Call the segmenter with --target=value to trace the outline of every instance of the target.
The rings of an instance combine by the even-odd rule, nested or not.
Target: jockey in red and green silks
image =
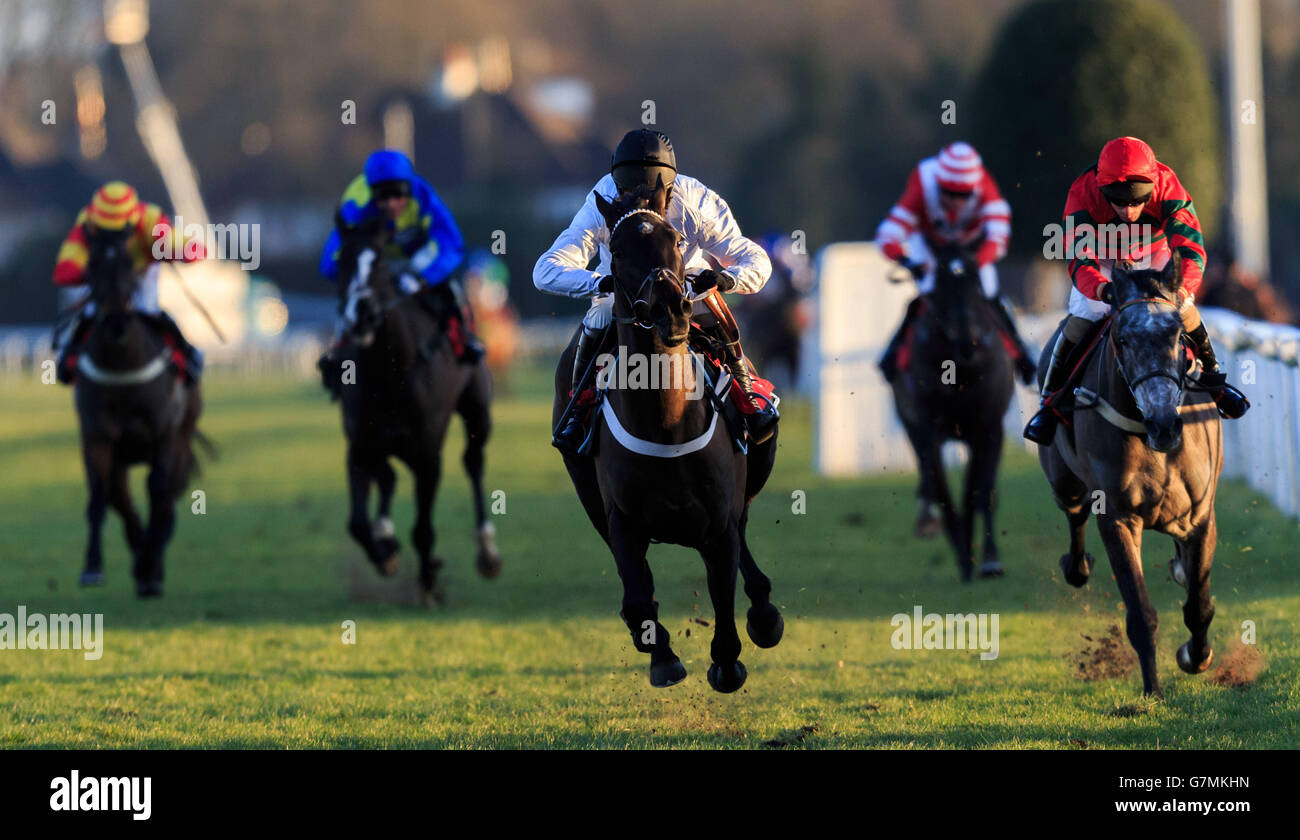
[[[1206,258],[1202,229],[1191,196],[1170,167],[1157,161],[1151,146],[1136,137],[1121,137],[1107,142],[1095,164],[1072,182],[1063,215],[1067,234],[1068,269],[1073,284],[1068,305],[1069,316],[1053,349],[1043,388],[1043,406],[1024,430],[1025,437],[1041,445],[1051,444],[1059,418],[1047,405],[1068,376],[1067,361],[1092,324],[1108,316],[1115,302],[1109,274],[1117,256],[1124,259],[1149,258],[1158,270],[1176,251],[1181,258],[1182,274],[1179,302],[1184,329],[1196,348],[1202,367],[1198,383],[1209,390],[1225,418],[1241,417],[1250,405],[1242,393],[1226,382],[1226,375],[1220,370],[1210,338],[1195,306],[1195,296],[1201,285]],[[1092,229],[1094,242],[1105,241],[1096,234],[1099,225],[1129,226],[1130,234],[1122,239],[1145,249],[1140,253],[1100,255],[1095,249],[1075,249],[1075,240],[1086,241],[1083,231]],[[1145,244],[1142,229],[1154,231]]]

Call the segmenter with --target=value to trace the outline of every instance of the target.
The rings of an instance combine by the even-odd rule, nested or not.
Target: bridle
[[[1121,377],[1129,388],[1130,392],[1136,395],[1136,389],[1146,381],[1161,377],[1170,379],[1177,384],[1179,391],[1178,403],[1182,404],[1187,387],[1186,365],[1179,364],[1177,376],[1158,367],[1132,379],[1125,368],[1117,348],[1119,341],[1119,330],[1123,313],[1134,306],[1144,304],[1158,304],[1170,307],[1176,311],[1180,309],[1179,304],[1162,297],[1144,297],[1127,301],[1117,306],[1114,324],[1115,339],[1111,343],[1112,354]],[[1183,334],[1180,330],[1179,347],[1183,342]]]
[[[672,283],[677,290],[685,294],[684,286],[677,272],[665,266],[650,269],[644,277],[634,293],[628,293],[618,281],[614,283],[616,294],[621,294],[634,314],[630,317],[613,316],[614,322],[631,324],[647,330],[654,329],[655,325],[648,317],[650,306],[649,302],[643,295],[647,287],[652,287],[654,282],[662,280]],[[612,242],[616,232],[621,224],[631,217],[640,214],[647,214],[652,216],[662,224],[667,225],[666,220],[656,211],[646,208],[630,210],[619,218],[611,228],[609,237]]]

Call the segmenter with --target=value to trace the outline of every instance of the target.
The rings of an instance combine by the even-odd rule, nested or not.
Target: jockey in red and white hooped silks
[[[934,250],[954,246],[973,252],[983,293],[990,302],[1015,350],[1017,370],[1026,383],[1032,381],[1035,367],[1020,338],[1010,312],[1001,301],[995,263],[1005,256],[1011,232],[1011,210],[975,149],[965,142],[955,142],[941,150],[938,155],[922,160],[910,174],[903,194],[877,229],[876,243],[887,258],[900,262],[916,276],[921,296],[934,290]],[[919,307],[919,298],[910,304],[905,318],[879,363],[882,371],[891,382],[897,373],[897,354]]]

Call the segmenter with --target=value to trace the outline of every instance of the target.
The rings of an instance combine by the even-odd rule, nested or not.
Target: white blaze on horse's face
[[[347,303],[345,307],[345,317],[349,323],[356,323],[357,317],[357,305],[360,300],[370,296],[372,291],[367,283],[377,256],[373,248],[367,248],[358,255],[355,271],[349,285]]]

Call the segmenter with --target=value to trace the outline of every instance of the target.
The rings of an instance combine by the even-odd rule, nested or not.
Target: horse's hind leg
[[[475,519],[478,548],[476,567],[481,576],[488,579],[496,578],[501,573],[502,563],[495,541],[495,525],[488,519],[483,486],[484,450],[491,431],[490,402],[490,381],[485,368],[480,368],[475,379],[458,400],[457,410],[463,421],[466,434],[466,444],[462,460],[465,469],[470,478],[475,509]]]
[[[349,443],[347,455],[347,465],[350,499],[349,532],[353,538],[364,550],[368,558],[384,576],[391,576],[397,572],[400,547],[392,536],[376,538],[368,516],[368,505],[373,466],[363,455],[355,444]]]
[[[83,460],[86,472],[89,496],[86,511],[86,516],[89,527],[88,541],[85,556],[85,565],[79,581],[82,586],[103,584],[104,580],[102,554],[102,528],[106,513],[112,456],[110,446],[105,443],[84,444],[83,451]]]
[[[434,548],[436,537],[433,521],[433,509],[438,485],[440,481],[441,465],[440,457],[436,454],[415,470],[415,493],[416,521],[412,533],[412,540],[419,557],[419,579],[421,603],[426,606],[441,602],[443,597],[436,578],[443,563],[434,556]]]
[[[717,692],[730,693],[739,689],[745,682],[747,675],[745,667],[739,660],[741,645],[736,629],[734,615],[735,587],[741,552],[741,541],[738,527],[734,526],[727,529],[717,541],[701,549],[706,567],[708,586],[715,613],[715,627],[711,647],[712,664],[708,672],[708,682]]]
[[[1138,657],[1142,672],[1144,695],[1162,696],[1158,681],[1155,655],[1157,640],[1157,613],[1150,601],[1145,585],[1140,553],[1141,537],[1141,523],[1134,520],[1119,520],[1110,515],[1098,516],[1098,524],[1116,580],[1126,607],[1126,623],[1128,637]]]
[[[1207,632],[1215,611],[1209,590],[1209,579],[1217,538],[1217,525],[1212,513],[1199,534],[1194,535],[1181,543],[1179,554],[1186,578],[1187,596],[1183,611],[1186,625],[1192,634],[1190,640],[1179,648],[1177,655],[1178,666],[1185,672],[1195,674],[1204,672],[1210,665],[1213,659],[1213,651],[1208,642]]]
[[[142,521],[132,501],[128,485],[128,472],[125,465],[115,463],[111,472],[109,486],[109,504],[119,515],[123,521],[125,537],[134,557],[138,555],[143,546],[144,533]]]
[[[1055,476],[1052,481],[1054,498],[1057,505],[1067,516],[1070,532],[1070,545],[1068,553],[1060,557],[1059,565],[1067,582],[1077,588],[1086,585],[1095,564],[1094,558],[1085,551],[1086,526],[1090,513],[1086,486],[1071,474],[1066,474],[1064,465],[1056,464],[1048,473],[1049,477]]]
[[[770,602],[771,581],[758,567],[747,544],[746,531],[749,509],[747,504],[742,517],[739,528],[740,546],[739,568],[745,582],[745,592],[752,604],[747,614],[747,633],[755,645],[761,648],[771,648],[776,646],[783,636],[784,624],[783,618],[777,607]]]
[[[659,687],[671,686],[686,678],[686,670],[671,648],[669,633],[658,620],[658,606],[653,597],[653,579],[646,557],[649,539],[635,523],[616,508],[610,511],[608,528],[610,543],[624,590],[621,615],[631,634],[635,648],[652,656],[649,677],[652,686]]]

